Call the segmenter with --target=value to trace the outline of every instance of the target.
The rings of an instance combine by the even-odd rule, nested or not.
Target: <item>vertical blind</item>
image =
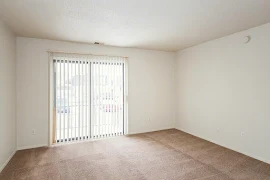
[[[86,139],[106,137],[120,135],[124,134],[125,124],[124,112],[125,104],[124,98],[125,86],[125,58],[120,57],[98,56],[94,56],[90,55],[86,56],[53,56],[54,68],[54,106],[55,110],[54,125],[54,133],[53,138],[55,143],[81,140]]]

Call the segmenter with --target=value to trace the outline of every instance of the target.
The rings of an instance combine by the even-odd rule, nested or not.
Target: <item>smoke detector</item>
[[[243,43],[246,44],[251,40],[251,36],[245,36],[243,40]]]

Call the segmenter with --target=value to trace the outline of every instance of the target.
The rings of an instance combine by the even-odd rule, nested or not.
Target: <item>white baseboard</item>
[[[153,132],[158,131],[172,129],[176,129],[173,127],[166,127],[164,128],[160,128],[154,129],[143,131],[132,131],[127,133],[127,135],[139,134],[144,133]]]
[[[48,146],[48,144],[41,144],[37,145],[27,146],[18,147],[17,150],[22,150],[35,148]]]
[[[0,173],[2,171],[11,159],[14,155],[16,152],[16,150],[14,150],[14,151],[9,157],[6,161],[0,168]]]
[[[267,160],[263,158],[249,154],[250,153],[243,152],[237,149],[230,147],[227,145],[225,145],[221,143],[205,138],[199,136],[189,132],[185,130],[183,130],[179,128],[174,128],[184,132],[192,135],[197,137],[208,141],[218,145],[226,148],[237,152],[250,157],[266,163],[269,164],[270,164],[270,160]]]

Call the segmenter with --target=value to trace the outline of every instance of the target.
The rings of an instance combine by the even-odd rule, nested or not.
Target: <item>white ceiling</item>
[[[0,14],[16,34],[20,36],[77,42],[92,43],[96,41],[103,42],[107,45],[126,47],[132,47],[170,51],[174,51],[186,48],[207,41],[270,22],[270,0],[1,0]]]

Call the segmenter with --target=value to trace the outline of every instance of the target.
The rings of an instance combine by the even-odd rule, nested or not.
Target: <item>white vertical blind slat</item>
[[[109,119],[110,121],[108,114],[106,114],[106,119],[107,127],[106,128],[107,136],[110,136],[110,123]],[[107,76],[106,77],[106,83],[108,84],[109,83],[108,76],[108,70],[109,64],[107,63],[109,63],[107,59],[107,57],[105,57],[106,64],[105,68],[106,67]],[[109,86],[106,86],[106,100],[108,100],[109,96],[109,92],[108,94],[109,90]],[[106,104],[107,107],[106,108],[109,106],[107,105]]]
[[[114,106],[114,100],[113,98],[115,97],[114,92],[115,94],[114,88],[115,80],[114,75],[115,77],[115,56],[112,61],[112,67],[111,65],[112,69],[112,98],[113,96],[112,100],[112,104],[111,111],[113,110]],[[115,117],[114,113],[110,113],[112,114],[113,130],[113,136],[115,136]]]
[[[83,67],[83,63],[81,60],[80,63],[81,61],[80,66],[80,94],[81,110],[80,112],[81,116],[80,121],[81,119],[81,137],[80,139],[82,140],[84,136],[84,107],[83,109],[84,105],[83,92],[84,87],[83,89],[83,73],[84,75]]]
[[[68,84],[68,88],[67,101],[68,106],[67,104],[68,117],[66,118],[68,118],[67,123],[68,123],[67,130],[68,131],[67,134],[67,141],[70,141],[70,107],[69,103],[70,99],[68,98],[70,98],[69,94],[70,82],[69,84],[70,74],[69,75],[70,71],[69,73],[70,66],[69,68],[70,64],[69,60],[68,58],[67,65],[67,75],[68,79],[67,77]]]
[[[116,80],[117,82],[117,89],[119,90],[116,90],[120,92],[120,80],[119,82],[120,74],[119,72],[120,68],[119,70],[120,64],[120,60],[118,57],[117,66],[116,64],[117,68]],[[121,135],[119,133],[120,130],[119,127],[120,129],[119,125],[120,127],[119,118],[120,118],[119,113],[119,109],[118,111],[119,107],[119,98],[116,103],[117,115],[116,113],[117,119],[117,135]]]
[[[56,132],[55,139],[56,137],[55,142],[59,139],[59,133],[58,135],[59,127],[57,126],[58,118],[59,120],[58,115],[59,107],[57,103],[58,103],[57,100],[57,99],[59,96],[59,91],[55,91],[56,95],[55,94],[55,99],[56,103],[55,101],[56,111],[56,117],[55,122],[56,120],[55,125],[56,123],[55,130],[55,134]],[[54,69],[56,70],[55,75],[56,76],[55,79],[55,88],[57,88],[59,84],[59,64],[57,60],[55,63],[56,68]]]
[[[94,137],[95,133],[94,135],[95,131],[95,111],[94,107],[95,101],[94,95],[96,94],[94,94],[95,90],[95,72],[94,67],[95,69],[95,64],[91,62],[91,76],[92,74],[91,79],[91,121],[92,119],[91,124],[91,136]]]
[[[84,87],[85,85],[84,89],[85,93],[84,100],[85,98],[85,104],[84,108],[85,116],[84,123],[85,125],[84,130],[85,128],[85,133],[84,135],[86,140],[88,138],[87,123],[88,116],[87,115],[88,98],[87,87],[87,76],[88,78],[87,73],[87,66],[88,68],[87,63],[85,58],[84,65],[85,70],[84,79]]]
[[[83,60],[82,65],[82,103],[83,101],[82,108],[82,125],[83,123],[82,128],[82,139],[85,139],[85,117],[86,119],[85,114],[85,100],[86,100],[84,96],[85,92],[85,86],[84,88],[85,84],[85,63]]]
[[[122,109],[120,115],[121,113],[121,128],[123,128],[123,131],[121,131],[121,134],[124,134],[125,133],[124,122],[125,119],[124,118],[125,98],[125,75],[124,60],[122,60],[121,65],[121,70],[122,68],[121,75],[121,87],[122,87],[121,91],[123,92],[121,98],[121,107]]]
[[[88,81],[87,81],[89,85],[87,86],[88,88],[88,95],[89,93],[88,101],[89,109],[89,113],[88,118],[89,116],[88,122],[88,126],[89,124],[88,129],[89,127],[88,139],[92,138],[91,137],[91,111],[92,113],[91,106],[92,108],[91,103],[91,96],[92,98],[91,91],[91,65],[89,59],[88,61],[88,74],[89,72],[88,77]]]
[[[103,113],[102,113],[104,105],[103,102],[103,80],[102,82],[103,78],[102,76],[103,72],[103,62],[101,58],[100,60],[100,72],[99,76],[100,82],[99,86],[100,90],[100,94],[99,95],[100,99],[99,104],[100,102],[100,123],[101,121],[100,127],[101,131],[100,133],[100,137],[103,137],[103,132],[104,134],[103,129],[104,124],[103,121]]]
[[[98,83],[96,76],[97,70],[97,66],[96,62],[93,62],[93,127],[92,125],[93,129],[93,134],[94,138],[96,138],[97,130],[97,122],[98,118],[97,114],[98,116],[97,111],[97,100],[96,93],[98,92],[96,87],[97,85],[97,81]]]
[[[66,66],[65,68],[66,64],[66,56],[63,61],[63,83],[64,81],[63,90],[63,108],[64,106],[63,111],[63,142],[65,141],[66,131],[66,125],[65,127],[66,123],[66,119],[65,110],[66,105],[65,98],[66,93],[65,90],[65,78]]]
[[[110,65],[108,66],[110,66],[109,70],[110,68],[109,77],[109,85],[110,83],[109,88],[109,96],[110,94],[109,109],[113,108],[112,107],[112,87],[111,89],[112,81],[112,77],[111,79],[113,72],[111,67],[113,66],[113,61],[112,59],[109,63]],[[113,136],[113,120],[112,113],[109,113],[110,119],[110,125],[111,127],[110,136]]]
[[[110,113],[106,115],[108,116],[108,122],[109,126],[108,131],[109,136],[112,136],[112,128],[111,115],[110,117],[111,113]],[[107,75],[108,79],[108,84],[112,83],[111,82],[110,78],[111,72],[111,67],[110,69],[111,63],[109,60],[109,58],[105,59],[107,60],[108,76]],[[110,104],[109,104],[111,100],[111,95],[110,91],[111,93],[110,85],[107,86],[108,90],[107,93],[108,91],[108,97],[109,101],[108,106],[110,109]]]
[[[97,101],[96,102],[98,106],[97,111],[98,112],[97,115],[97,136],[99,139],[100,133],[100,105],[99,100],[100,102],[100,97],[96,97],[97,99]],[[98,59],[97,64],[97,71],[96,75],[97,81],[96,87],[97,89],[97,95],[100,95],[100,76],[97,75],[100,74],[100,62]]]
[[[119,117],[120,119],[119,112],[119,98],[116,103],[116,107],[117,111],[116,109],[117,123],[117,127],[118,127],[117,131],[117,135],[120,135],[119,132],[120,129],[119,128],[120,123],[119,122]],[[120,65],[120,61],[118,58],[117,65],[117,75],[116,79],[118,87],[117,85],[117,89],[119,88],[120,80],[119,82],[120,75],[119,71],[120,73],[120,67],[119,69]],[[119,90],[120,92],[120,89]]]
[[[61,100],[62,96],[62,73],[61,69],[62,71],[61,65],[62,67],[62,59],[60,62],[60,85],[59,83],[60,89],[60,99],[59,100],[60,104],[59,102],[60,108],[60,116],[59,114],[60,120],[59,118],[60,122],[59,126],[60,125],[59,127],[60,137],[60,139],[59,137],[61,143],[62,138],[62,121],[61,123],[62,117],[61,118],[62,114],[61,115],[62,108],[62,104]]]
[[[79,89],[79,97],[78,101],[79,105],[79,115],[78,113],[79,117],[79,140],[81,140],[82,132],[81,133],[82,127],[82,121],[81,123],[82,117],[82,111],[81,104],[82,106],[81,97],[81,88],[82,90],[81,85],[81,61],[79,61],[79,68],[78,72],[79,82],[79,87],[78,85]]]
[[[115,101],[116,91],[115,93],[116,87],[115,89],[116,83],[116,78],[115,80],[116,74],[116,65],[117,59],[115,56],[114,60],[114,64],[113,67],[114,71],[113,76],[113,98],[114,96],[113,102],[113,106],[112,111],[114,122],[114,137],[116,134],[117,124],[116,113],[114,111],[115,105]]]
[[[79,136],[78,129],[79,124],[78,121],[78,113],[79,115],[78,111],[77,102],[76,100],[78,99],[78,79],[77,74],[78,68],[77,70],[79,63],[78,65],[76,60],[75,62],[75,83],[74,81],[75,85],[75,96],[74,100],[75,108],[75,115],[74,113],[75,119],[75,139],[78,140],[77,137]]]
[[[85,90],[85,97],[84,95],[85,103],[85,108],[84,106],[85,112],[85,128],[84,126],[85,130],[85,139],[88,139],[88,125],[87,125],[88,123],[87,118],[88,120],[88,116],[87,114],[88,110],[87,106],[88,108],[88,95],[87,91],[88,93],[87,89],[88,83],[87,85],[88,76],[87,71],[88,65],[86,61],[86,60],[85,58],[85,63],[84,65],[85,69],[85,73],[84,77],[85,83],[84,81],[85,87],[84,86]]]

